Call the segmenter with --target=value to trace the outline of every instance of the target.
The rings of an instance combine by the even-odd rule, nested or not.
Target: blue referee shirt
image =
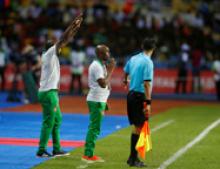
[[[142,52],[138,54],[130,58],[130,59],[126,64],[124,68],[124,72],[128,74],[130,78],[130,84],[129,89],[130,91],[133,90],[135,91],[144,93],[144,81],[151,81],[152,84],[153,78],[153,63],[150,57],[145,54],[145,53]]]

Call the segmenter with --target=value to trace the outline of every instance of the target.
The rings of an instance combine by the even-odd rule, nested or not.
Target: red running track
[[[40,139],[36,139],[20,138],[0,138],[0,145],[6,145],[23,146],[38,146],[39,140]],[[61,140],[61,143],[62,147],[79,147],[84,145],[84,141],[79,141],[65,140]],[[52,141],[50,140],[48,144],[48,146],[52,146]]]

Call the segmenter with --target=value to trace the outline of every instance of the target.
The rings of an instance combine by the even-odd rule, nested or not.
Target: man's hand
[[[124,89],[128,90],[126,89],[128,89],[129,80],[128,76],[129,78],[129,74],[127,73],[124,74],[123,86],[124,84]]]
[[[127,79],[125,80],[124,78],[123,83],[124,89],[127,90],[128,88],[128,83],[129,83]]]
[[[150,117],[151,113],[151,105],[147,105],[145,101],[143,104],[143,112],[145,113],[145,117],[148,119]]]
[[[57,46],[57,53],[58,55],[60,51],[62,47],[63,47],[69,43],[71,41],[72,41],[77,32],[78,31],[83,20],[82,14],[81,14],[75,18],[68,27],[62,35],[60,40],[58,42],[56,46]]]
[[[106,67],[107,67],[107,71],[109,72],[113,72],[114,69],[116,65],[116,62],[114,58],[111,58],[110,57],[109,62]]]
[[[72,22],[70,26],[70,30],[69,37],[70,38],[69,41],[71,41],[73,39],[77,32],[80,27],[81,24],[83,20],[82,15],[81,13],[80,15],[75,18]]]

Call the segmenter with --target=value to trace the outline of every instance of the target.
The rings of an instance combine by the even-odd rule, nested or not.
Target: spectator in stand
[[[78,85],[78,94],[82,94],[83,90],[82,77],[84,69],[85,61],[86,57],[85,56],[85,52],[82,52],[84,51],[79,48],[81,47],[77,47],[77,49],[72,51],[71,54],[70,58],[71,64],[71,72],[72,76],[70,85],[70,93],[73,93],[74,91],[74,84],[75,80],[77,81]]]
[[[24,58],[24,62],[23,62],[21,67],[22,67],[21,71],[22,75],[22,79],[24,84],[24,98],[23,102],[26,103],[36,103],[38,102],[37,93],[37,85],[39,81],[39,77],[37,76],[37,72],[39,72],[41,67],[40,57],[35,50],[32,45],[28,44],[26,44],[21,53],[22,53],[22,57]]]
[[[216,86],[216,93],[218,101],[220,101],[220,59],[219,55],[220,57],[219,53],[217,58],[217,55],[213,64],[214,78]]]
[[[178,71],[178,76],[176,81],[176,85],[175,92],[178,93],[179,93],[181,88],[182,88],[182,93],[186,93],[187,91],[186,92],[187,83],[187,79],[188,73],[187,66],[189,59],[189,55],[190,47],[187,43],[183,43],[181,46],[181,52],[179,58],[180,56],[179,60]]]
[[[192,66],[192,93],[196,93],[201,91],[200,73],[201,69],[201,61],[203,54],[201,48],[200,48],[197,46],[196,45],[192,52],[191,58]]]
[[[21,66],[24,61],[22,57],[21,56],[19,48],[16,42],[12,42],[11,47],[11,52],[9,56],[10,61],[11,61],[14,66],[13,72],[14,74],[12,82],[12,85],[10,89],[9,88],[9,93],[7,99],[7,101],[15,102],[19,102],[21,101],[18,95],[18,79],[21,74]]]
[[[0,87],[1,91],[3,91],[5,90],[5,76],[6,62],[6,55],[2,48],[1,47],[0,45],[0,76],[1,80],[0,78],[1,82],[0,80],[1,84],[1,89]]]
[[[160,53],[161,47],[164,43],[168,48],[166,57],[164,59],[156,58],[155,67],[159,65],[166,68],[177,66],[176,61],[171,63],[169,56],[175,56],[180,53],[179,46],[183,39],[187,39],[192,45],[199,41],[202,45],[198,49],[204,51],[208,51],[212,56],[215,48],[219,49],[218,42],[216,44],[213,36],[214,32],[219,32],[220,28],[218,16],[218,1],[205,2],[201,0],[195,1],[182,1],[183,6],[179,6],[177,2],[173,1],[152,0],[148,1],[138,0],[116,0],[112,2],[111,0],[103,1],[104,0],[78,1],[76,3],[69,1],[62,2],[58,1],[29,0],[29,2],[12,1],[8,8],[0,17],[1,36],[7,40],[8,44],[11,48],[8,50],[15,54],[11,47],[13,41],[22,47],[27,38],[32,42],[36,50],[41,51],[40,49],[45,35],[50,31],[55,32],[55,36],[59,36],[64,27],[70,20],[74,16],[81,10],[85,10],[85,21],[82,27],[82,34],[77,34],[75,41],[79,41],[79,37],[84,42],[85,50],[88,63],[92,61],[95,55],[94,53],[96,44],[106,40],[109,44],[108,45],[114,55],[118,56],[117,60],[119,65],[123,65],[126,57],[132,52],[138,52],[142,37],[155,32],[159,37],[161,43],[157,45]],[[68,58],[62,58],[61,64],[68,63]],[[209,67],[211,61],[207,61],[204,66]],[[168,9],[164,14],[163,8]],[[208,57],[205,53],[204,60]],[[187,8],[192,5],[194,8]]]
[[[40,55],[37,54],[33,57],[32,62],[31,69],[35,83],[38,85],[39,84],[41,69],[41,64]]]

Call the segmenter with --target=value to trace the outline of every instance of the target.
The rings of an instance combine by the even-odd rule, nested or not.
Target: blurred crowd
[[[192,1],[186,0],[86,0],[82,1],[78,0],[50,0],[25,0],[11,1],[9,0],[7,6],[1,6],[0,30],[0,67],[5,67],[9,61],[18,65],[24,62],[31,66],[36,66],[38,58],[41,54],[44,48],[46,41],[51,38],[59,38],[70,21],[82,11],[84,15],[84,21],[81,30],[77,35],[73,43],[63,49],[62,53],[61,64],[67,64],[74,65],[73,60],[73,55],[78,53],[82,58],[83,64],[89,63],[95,55],[95,47],[97,44],[104,43],[110,47],[112,55],[117,60],[118,66],[123,66],[126,59],[131,55],[140,50],[140,45],[144,37],[148,34],[155,34],[158,38],[158,47],[153,59],[156,67],[163,68],[182,68],[180,71],[192,69],[196,77],[201,69],[211,69],[212,62],[220,56],[220,7],[220,2],[216,0],[205,1],[201,0]],[[184,73],[179,73],[180,76],[185,76]],[[0,68],[1,72],[5,68]]]

